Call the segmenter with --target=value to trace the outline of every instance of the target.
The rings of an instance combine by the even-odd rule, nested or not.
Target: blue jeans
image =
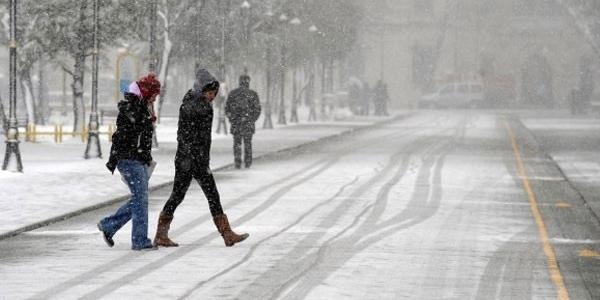
[[[149,178],[146,166],[142,162],[135,160],[120,160],[117,165],[117,168],[126,182],[131,192],[131,197],[129,201],[122,206],[112,215],[101,220],[100,224],[104,232],[111,237],[123,226],[130,220],[132,220],[132,249],[139,249],[151,245],[151,240],[147,237],[148,231],[148,182]]]

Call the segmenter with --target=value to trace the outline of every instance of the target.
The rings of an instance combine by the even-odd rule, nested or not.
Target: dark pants
[[[250,167],[252,163],[252,134],[238,134],[233,136],[233,142],[234,162],[236,167],[241,167],[242,159],[242,141],[244,145],[244,163],[246,168]]]
[[[196,179],[200,185],[203,192],[208,201],[210,212],[213,217],[224,213],[220,202],[220,198],[215,181],[209,166],[192,166],[191,162],[188,160],[181,162],[176,162],[176,168],[173,189],[169,199],[163,208],[163,212],[173,215],[177,207],[184,199],[186,193],[191,183],[192,179]]]

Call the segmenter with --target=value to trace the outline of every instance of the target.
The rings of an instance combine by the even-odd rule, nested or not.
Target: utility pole
[[[8,166],[11,157],[14,153],[16,159],[18,172],[23,172],[22,162],[19,148],[18,131],[16,113],[16,78],[17,56],[16,31],[16,21],[17,13],[16,0],[10,0],[9,3],[10,34],[9,51],[10,55],[9,78],[9,128],[7,134],[6,147],[6,151],[2,170],[6,170]]]
[[[93,15],[93,42],[92,65],[92,92],[91,97],[92,103],[89,123],[88,128],[89,126],[87,145],[84,156],[85,160],[90,158],[89,152],[94,143],[97,149],[97,157],[101,159],[102,155],[99,137],[98,106],[98,100],[97,96],[98,92],[98,61],[99,59],[98,54],[99,50],[98,39],[98,20],[99,0],[94,0]]]

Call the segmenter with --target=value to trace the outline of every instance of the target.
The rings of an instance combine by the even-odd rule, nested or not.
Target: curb
[[[578,190],[573,182],[569,178],[563,169],[554,158],[553,156],[552,156],[542,148],[542,144],[539,140],[537,136],[528,128],[518,116],[512,115],[512,119],[524,130],[526,131],[537,144],[539,148],[547,159],[552,162],[566,182],[577,195],[584,204],[585,208],[589,210],[593,218],[596,220],[597,224],[600,224],[600,216],[592,206],[586,197]]]
[[[253,158],[254,161],[259,161],[275,157],[284,153],[293,153],[303,149],[325,141],[331,140],[370,129],[380,127],[393,122],[406,118],[412,114],[411,112],[395,116],[383,121],[373,123],[369,125],[351,128],[336,134],[323,137],[305,143],[271,152],[269,152]],[[85,213],[106,207],[129,199],[130,195],[124,195],[106,201],[83,208],[55,217],[41,221],[13,230],[0,234],[0,241],[20,234],[24,232],[30,231],[56,223],[67,220]],[[172,185],[175,181],[170,181],[149,187],[148,192],[150,193],[168,186]],[[231,163],[219,167],[212,170],[214,172],[221,171],[233,168],[233,164]]]

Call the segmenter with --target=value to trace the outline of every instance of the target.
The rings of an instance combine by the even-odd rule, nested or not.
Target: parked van
[[[441,86],[437,92],[430,94],[423,95],[418,103],[418,108],[477,108],[483,106],[484,97],[482,84],[478,82],[455,82],[453,83],[449,83]]]

